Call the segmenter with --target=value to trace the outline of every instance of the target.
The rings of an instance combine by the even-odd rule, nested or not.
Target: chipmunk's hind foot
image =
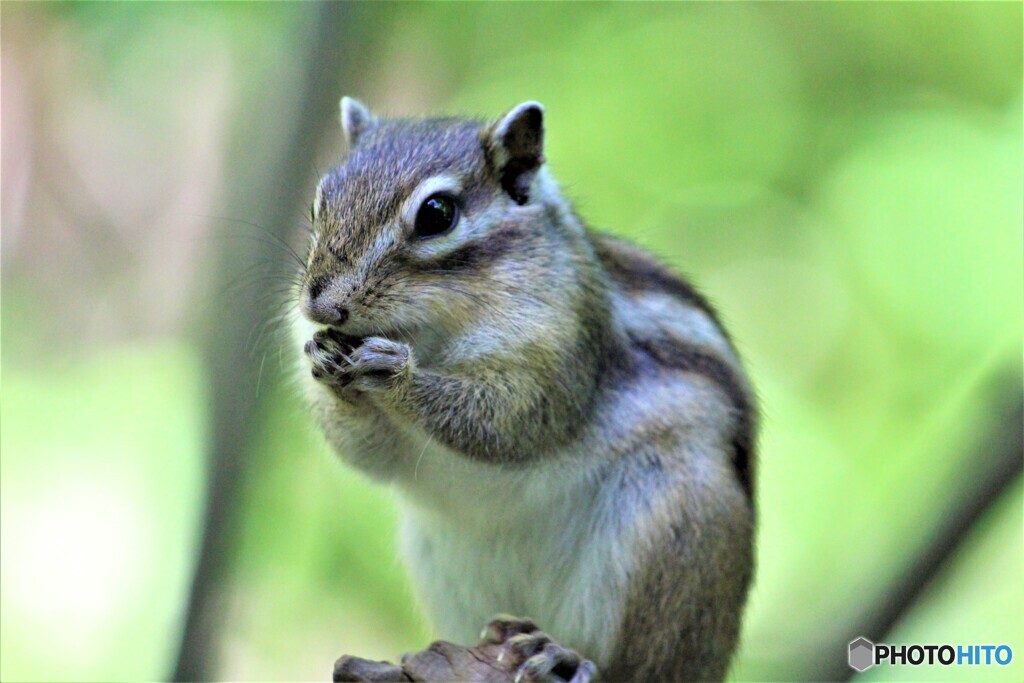
[[[555,642],[531,620],[504,615],[500,615],[486,625],[481,635],[482,642],[501,645],[497,661],[515,673],[514,683],[590,683],[596,676],[596,668],[593,663],[582,658],[578,653]]]

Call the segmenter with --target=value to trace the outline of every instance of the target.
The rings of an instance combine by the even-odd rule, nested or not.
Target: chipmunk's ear
[[[543,153],[543,106],[534,100],[518,104],[501,119],[488,129],[488,148],[490,161],[505,191],[520,205],[528,202],[531,185],[536,172],[545,161]]]
[[[362,135],[375,125],[376,119],[367,107],[359,101],[346,95],[340,102],[342,128],[349,148],[353,149]]]

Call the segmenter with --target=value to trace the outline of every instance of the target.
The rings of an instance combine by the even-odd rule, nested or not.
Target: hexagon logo
[[[849,647],[848,662],[850,667],[859,672],[862,672],[874,665],[874,644],[870,641],[863,637],[859,637],[849,643]]]

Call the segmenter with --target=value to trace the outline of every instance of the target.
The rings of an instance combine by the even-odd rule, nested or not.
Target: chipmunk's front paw
[[[316,332],[311,340],[305,344],[304,351],[311,363],[311,374],[317,380],[335,390],[342,390],[350,384],[352,378],[350,372],[352,361],[351,354],[360,340],[356,338],[348,337],[334,330],[327,329]]]
[[[554,642],[547,634],[539,630],[532,620],[500,615],[487,625],[481,635],[482,642],[501,645],[497,659],[499,663],[516,672],[514,679],[516,683],[588,683],[596,677],[596,666],[588,660],[584,660],[579,654]]]
[[[351,363],[348,370],[351,377],[352,386],[358,390],[370,392],[382,392],[392,390],[400,386],[411,375],[413,362],[411,348],[407,344],[380,337],[370,337],[363,340],[362,344],[355,348],[350,356]]]

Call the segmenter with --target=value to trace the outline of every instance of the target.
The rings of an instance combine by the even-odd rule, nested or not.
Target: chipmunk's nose
[[[344,324],[349,319],[349,310],[345,306],[328,301],[325,301],[326,297],[319,297],[310,301],[306,308],[307,316],[314,322],[323,324],[336,326]]]
[[[304,303],[304,312],[311,321],[322,324],[338,326],[343,324],[348,320],[350,313],[346,305],[348,296],[340,296],[335,287],[328,286],[321,280],[315,280],[308,288]]]

